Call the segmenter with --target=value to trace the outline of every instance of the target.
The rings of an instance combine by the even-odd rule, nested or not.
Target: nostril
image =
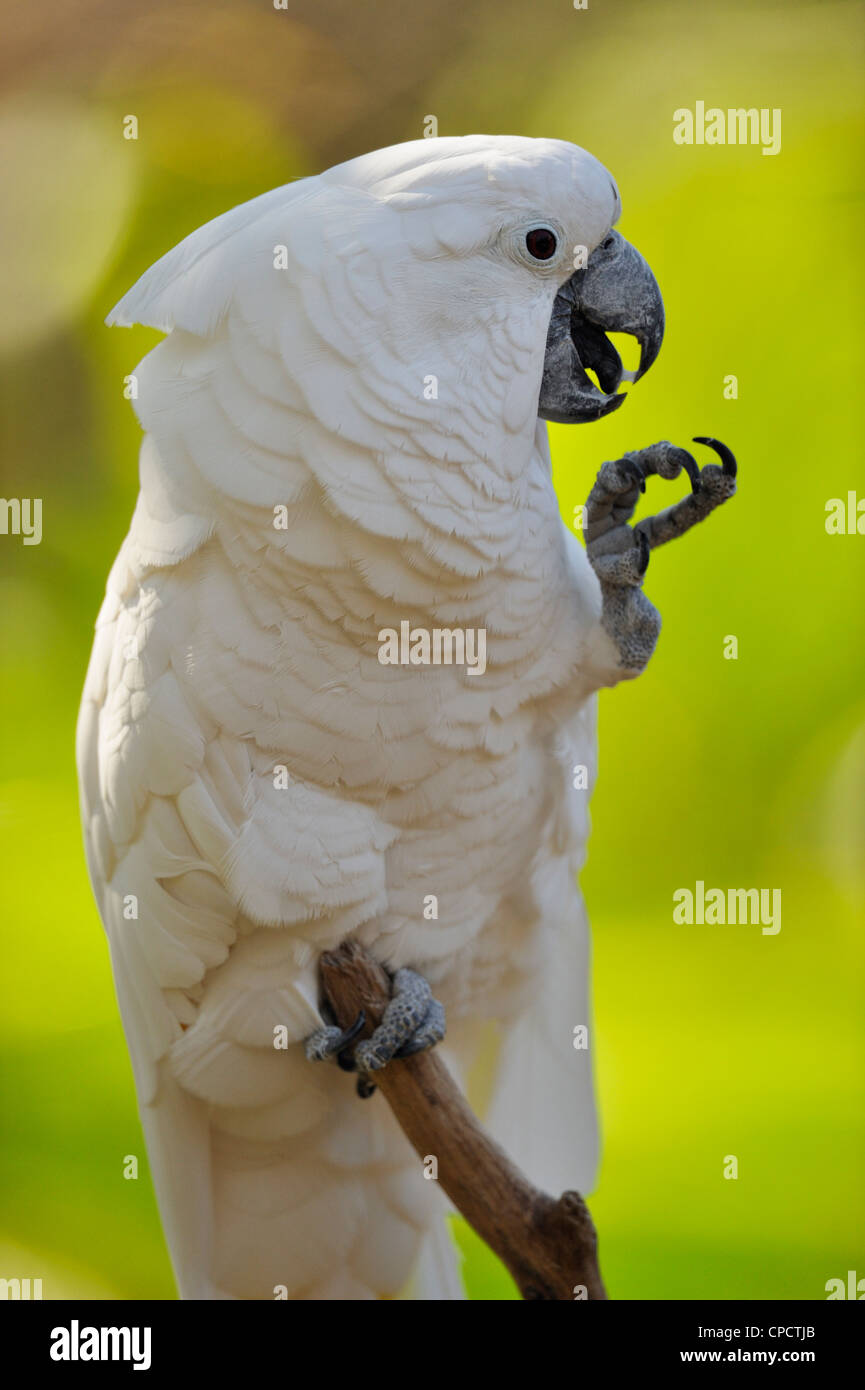
[[[612,235],[609,235],[602,244],[602,249],[610,249],[613,247],[615,239]]]

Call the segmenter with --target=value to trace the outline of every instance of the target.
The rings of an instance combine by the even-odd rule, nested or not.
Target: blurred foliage
[[[857,415],[863,305],[861,9],[848,3],[663,4],[463,3],[354,5],[338,0],[276,12],[268,2],[111,5],[75,0],[61,10],[3,5],[7,37],[0,119],[7,197],[0,261],[4,495],[44,498],[44,540],[38,548],[1,538],[3,1012],[2,1273],[45,1278],[46,1297],[175,1296],[152,1195],[105,946],[83,867],[73,767],[73,728],[94,615],[135,500],[138,430],[121,386],[156,334],[102,328],[103,314],[150,263],[196,225],[258,192],[369,148],[421,135],[425,115],[436,114],[441,135],[479,130],[558,136],[587,146],[614,171],[625,201],[621,229],[647,255],[666,296],[669,334],[659,362],[622,411],[590,429],[552,429],[556,481],[566,522],[585,499],[600,461],[659,439],[717,434],[740,456],[740,496],[705,527],[652,558],[646,589],[666,619],[658,652],[641,680],[601,695],[601,768],[585,887],[593,923],[597,1060],[606,1149],[593,1207],[609,1289],[615,1298],[823,1298],[825,1281],[861,1264],[863,1035],[861,1020],[865,734],[862,537],[826,535],[825,502],[864,486]],[[774,159],[754,147],[674,146],[672,111],[701,99],[708,105],[781,108],[783,146]],[[781,887],[783,928],[673,926],[672,892],[701,878],[709,885]],[[506,1274],[463,1228],[471,1295],[493,1299],[515,1296]],[[682,489],[653,480],[643,506],[667,506]],[[122,1180],[123,1155],[141,1156],[142,1181]],[[138,114],[140,139],[122,140],[122,117]],[[739,1157],[738,1181],[721,1178],[726,1154]],[[738,661],[722,659],[725,635],[739,637]],[[726,375],[738,377],[738,400],[723,399]]]

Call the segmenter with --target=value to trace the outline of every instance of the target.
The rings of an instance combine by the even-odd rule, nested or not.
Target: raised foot
[[[694,441],[711,447],[721,458],[721,465],[708,464],[701,471],[690,453],[666,441],[602,465],[587,504],[586,542],[588,558],[600,581],[603,601],[601,623],[617,648],[623,673],[637,674],[644,668],[655,647],[661,624],[660,616],[641,590],[651,550],[685,533],[735,493],[737,468],[734,456],[726,446],[711,437],[696,437]],[[684,470],[690,476],[691,494],[661,513],[643,519],[632,528],[628,524],[649,476],[655,474],[666,479],[674,479]]]

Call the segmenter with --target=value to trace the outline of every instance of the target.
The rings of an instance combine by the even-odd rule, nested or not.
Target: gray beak
[[[638,380],[654,362],[661,347],[665,318],[662,298],[653,274],[639,252],[617,232],[611,232],[589,257],[586,268],[575,272],[556,294],[548,333],[538,411],[540,418],[558,423],[579,423],[598,419],[620,407],[626,396],[615,392],[623,379]],[[640,366],[634,374],[625,373],[617,350],[605,336],[606,331],[634,335],[641,347]],[[601,389],[587,376],[587,367],[595,372]]]

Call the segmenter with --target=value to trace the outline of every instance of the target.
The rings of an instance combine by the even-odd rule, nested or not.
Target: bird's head
[[[170,334],[139,366],[136,411],[166,470],[177,476],[183,465],[177,438],[193,453],[197,482],[233,497],[270,503],[301,495],[316,479],[334,508],[403,540],[411,536],[456,556],[465,529],[468,568],[481,545],[498,555],[511,511],[521,507],[534,474],[528,463],[546,450],[544,420],[578,422],[598,419],[623,403],[619,385],[644,373],[659,351],[664,323],[660,293],[645,261],[613,228],[621,210],[617,188],[605,168],[584,150],[563,141],[506,136],[423,139],[379,150],[264,194],[198,229],[151,267],[108,317],[110,323],[152,325]],[[638,372],[625,372],[607,333],[634,334],[642,351]],[[477,540],[481,516],[490,536]]]
[[[404,361],[421,341],[431,362],[442,348],[458,373],[468,374],[472,358],[498,353],[499,362],[490,362],[514,416],[526,396],[541,419],[565,423],[592,421],[612,412],[626,399],[617,388],[642,376],[658,355],[665,325],[660,290],[644,258],[613,228],[622,210],[617,187],[607,170],[586,151],[563,141],[517,137],[468,136],[414,141],[360,157],[323,174],[322,182],[359,195],[352,230],[356,245],[375,253],[377,274],[392,288],[381,307],[395,355]],[[607,333],[633,334],[642,350],[638,370],[628,373]],[[519,386],[508,367],[518,367]]]

